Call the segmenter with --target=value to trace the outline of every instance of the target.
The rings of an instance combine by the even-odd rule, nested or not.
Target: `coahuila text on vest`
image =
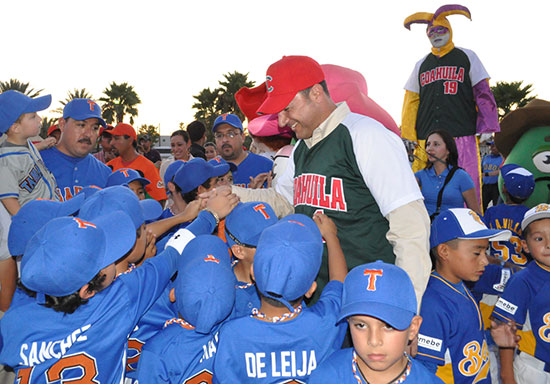
[[[304,205],[338,211],[347,211],[347,205],[344,194],[344,190],[343,179],[334,177],[330,178],[327,183],[327,176],[316,174],[306,173],[299,176],[294,179],[294,206]],[[325,193],[325,189],[328,184],[331,194]]]
[[[464,80],[464,73],[465,71],[463,67],[449,66],[441,66],[436,68],[426,71],[420,74],[420,82],[422,87],[436,81],[441,80],[450,80],[457,81],[462,83]]]

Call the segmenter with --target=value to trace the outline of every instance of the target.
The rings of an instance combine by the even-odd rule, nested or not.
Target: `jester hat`
[[[471,20],[471,14],[467,7],[456,4],[450,4],[448,5],[444,5],[438,8],[435,13],[421,12],[415,13],[407,17],[404,22],[404,27],[410,30],[410,25],[415,23],[420,24],[427,24],[428,28],[435,26],[441,26],[447,28],[450,34],[450,38],[449,42],[452,42],[452,29],[450,24],[446,17],[446,16],[458,14],[466,17]]]

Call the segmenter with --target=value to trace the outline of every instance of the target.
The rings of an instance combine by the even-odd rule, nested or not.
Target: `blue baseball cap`
[[[524,215],[521,225],[522,231],[524,231],[526,227],[534,221],[542,219],[550,218],[550,205],[548,204],[542,203],[528,210]]]
[[[235,172],[237,169],[237,165],[231,162],[228,162],[225,160],[220,156],[216,156],[207,162],[215,166],[222,164],[227,164],[229,165],[229,169],[231,172]]]
[[[213,327],[229,316],[234,305],[235,299],[235,287],[237,282],[231,266],[226,244],[218,236],[202,235],[195,238],[188,243],[177,262],[178,274],[175,282],[176,308],[183,318],[195,327],[197,333],[209,334]]]
[[[397,266],[379,261],[361,265],[352,269],[345,278],[342,300],[342,306],[338,321],[354,315],[366,315],[382,320],[396,329],[403,330],[409,327],[413,318],[417,313],[417,301],[412,281],[406,272]],[[399,289],[398,295],[395,290]]]
[[[476,212],[466,208],[454,208],[441,212],[435,219],[431,226],[430,243],[430,247],[433,248],[442,243],[455,239],[487,239],[490,241],[499,241],[508,240],[511,236],[510,230],[498,230],[488,229]]]
[[[174,162],[167,167],[164,176],[164,185],[167,186],[167,183],[173,181],[173,178],[176,173],[185,162],[181,160],[175,160]]]
[[[146,199],[140,201],[134,193],[129,188],[122,186],[112,186],[97,192],[84,202],[80,210],[78,217],[87,220],[92,220],[98,217],[106,215],[109,212],[120,210],[124,212],[131,218],[136,230],[146,221],[157,219],[162,213],[162,208],[156,200]]]
[[[0,94],[0,133],[6,133],[8,130],[17,120],[22,114],[35,112],[47,109],[50,105],[52,99],[51,95],[42,96],[36,98],[32,98],[18,91],[13,90],[9,90]]]
[[[261,234],[264,229],[277,223],[278,221],[277,216],[269,204],[262,202],[248,202],[238,204],[225,219],[225,231],[228,245],[231,246],[236,244],[251,247],[256,247]]]
[[[506,164],[501,167],[501,173],[506,189],[511,196],[520,199],[526,199],[534,192],[535,184],[535,180],[533,174],[526,169],[516,164]]]
[[[50,221],[37,232],[31,239],[22,258],[21,267],[21,281],[25,287],[36,292],[57,297],[66,296],[77,291],[91,280],[99,271],[122,257],[133,247],[136,237],[136,232],[130,217],[121,211],[115,211],[106,215],[97,217],[92,221],[86,221],[76,217],[66,217],[56,218]]]
[[[39,199],[30,201],[21,207],[18,213],[12,216],[8,236],[8,245],[9,251],[12,256],[16,256],[23,255],[26,247],[32,236],[49,221],[55,218],[72,215],[76,213],[81,207],[85,199],[84,195],[79,194],[68,200],[63,202]]]
[[[98,104],[94,101],[90,99],[75,98],[66,104],[63,110],[63,119],[71,118],[78,121],[83,121],[90,118],[98,118],[100,125],[107,129],[107,124],[101,115],[102,111]]]
[[[229,170],[229,165],[225,164],[221,164],[217,166],[212,165],[201,158],[196,158],[184,163],[178,170],[174,176],[173,181],[181,190],[182,193],[190,192],[212,177],[218,177],[226,174]]]
[[[139,181],[144,187],[149,184],[151,184],[149,180],[141,176],[139,172],[133,169],[127,168],[122,168],[115,171],[108,176],[106,186],[107,187],[118,185],[127,185],[134,181]]]
[[[84,195],[86,200],[92,196],[97,192],[103,189],[99,187],[94,185],[90,185],[90,186],[83,187],[78,193],[77,195]]]
[[[242,123],[240,119],[237,115],[229,113],[228,113],[218,116],[215,121],[212,128],[212,132],[215,132],[217,127],[222,124],[227,124],[235,128],[237,128],[241,130],[242,133],[243,129]]]
[[[309,229],[319,242],[323,242],[323,238],[317,225],[313,219],[303,214],[295,213],[296,214],[291,214],[284,217],[279,221],[287,221],[289,222],[296,221],[305,225]]]
[[[303,224],[297,221],[281,221],[263,230],[260,237],[254,259],[253,268],[257,288],[263,295],[279,301],[292,311],[293,309],[289,302],[297,299],[304,295],[309,290],[319,271],[323,252],[323,245],[313,233]]]

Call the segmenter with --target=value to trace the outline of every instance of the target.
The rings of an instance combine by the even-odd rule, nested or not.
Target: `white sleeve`
[[[294,203],[294,176],[295,170],[294,157],[294,153],[300,142],[299,140],[294,146],[287,162],[285,170],[278,180],[275,189],[278,193],[285,197],[285,198],[292,206]]]
[[[489,79],[490,77],[488,73],[484,67],[482,63],[475,52],[471,50],[463,48],[459,48],[464,51],[468,58],[470,62],[470,70],[469,75],[471,80],[472,86],[474,86],[481,81],[485,79]]]
[[[416,200],[422,200],[423,197],[410,166],[404,144],[400,138],[377,121],[368,117],[351,113],[342,123],[348,127],[352,139],[353,147],[358,166],[365,183],[376,201],[383,216],[397,208]]]
[[[416,93],[420,93],[419,74],[420,67],[421,65],[424,61],[426,56],[423,57],[423,58],[416,63],[414,68],[410,76],[405,85],[404,89],[408,91],[411,91]]]

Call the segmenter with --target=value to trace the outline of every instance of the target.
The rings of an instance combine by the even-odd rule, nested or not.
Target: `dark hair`
[[[183,137],[184,141],[187,142],[191,139],[189,139],[189,135],[186,131],[182,130],[177,130],[173,132],[170,137],[178,136],[178,135]]]
[[[133,140],[132,143],[133,148],[136,149],[137,149],[137,141],[135,140]],[[131,137],[127,135],[121,135],[126,139],[130,139]]]
[[[191,142],[195,142],[199,140],[204,136],[206,129],[205,125],[200,121],[196,120],[192,122],[187,126],[187,132],[189,135]]]
[[[434,267],[435,269],[437,260],[439,260],[439,255],[437,251],[437,246],[436,246],[430,249],[430,258],[432,263],[433,269]],[[458,245],[461,240],[461,239],[456,238],[445,242],[449,247],[453,249],[457,249]]]
[[[505,189],[504,193],[508,200],[515,204],[522,204],[529,198],[520,198],[513,196],[506,190]]]
[[[426,143],[429,137],[434,134],[438,134],[442,139],[445,144],[449,154],[446,161],[447,165],[454,167],[458,167],[458,152],[455,140],[451,134],[444,130],[432,130],[426,137]],[[426,168],[430,168],[433,166],[433,162],[427,161]]]
[[[322,81],[318,83],[322,88],[325,94],[329,97],[331,97],[330,96],[327,84],[325,80],[322,80]],[[311,90],[316,84],[315,84],[299,92],[301,93],[305,96],[308,96]]]
[[[198,187],[190,191],[183,194],[181,194],[181,190],[181,189],[174,181],[173,183],[178,194],[179,192],[182,196],[183,200],[188,204],[193,201],[197,199],[198,193]],[[201,184],[205,189],[209,189],[211,186],[211,178],[208,178],[205,182]]]
[[[204,145],[205,149],[207,146],[211,146],[215,148],[216,148],[216,144],[215,144],[212,142],[206,142]]]
[[[266,296],[263,294],[258,290],[257,291],[261,299],[265,301],[267,303],[275,307],[282,308],[280,307],[285,307],[285,304],[271,297]],[[304,296],[303,295],[298,298],[293,300],[289,300],[289,304],[293,306],[299,303],[303,300]],[[269,292],[272,296],[281,298],[283,296]]]
[[[50,308],[57,312],[62,312],[68,314],[74,313],[81,305],[85,304],[89,301],[80,297],[79,291],[65,296],[59,297],[45,295],[45,307]],[[107,276],[99,271],[92,279],[89,283],[86,291],[90,293],[94,291],[99,292],[102,288]],[[20,279],[19,279],[17,284],[20,289],[31,297],[35,298],[38,294],[36,292],[29,289],[23,285]]]

